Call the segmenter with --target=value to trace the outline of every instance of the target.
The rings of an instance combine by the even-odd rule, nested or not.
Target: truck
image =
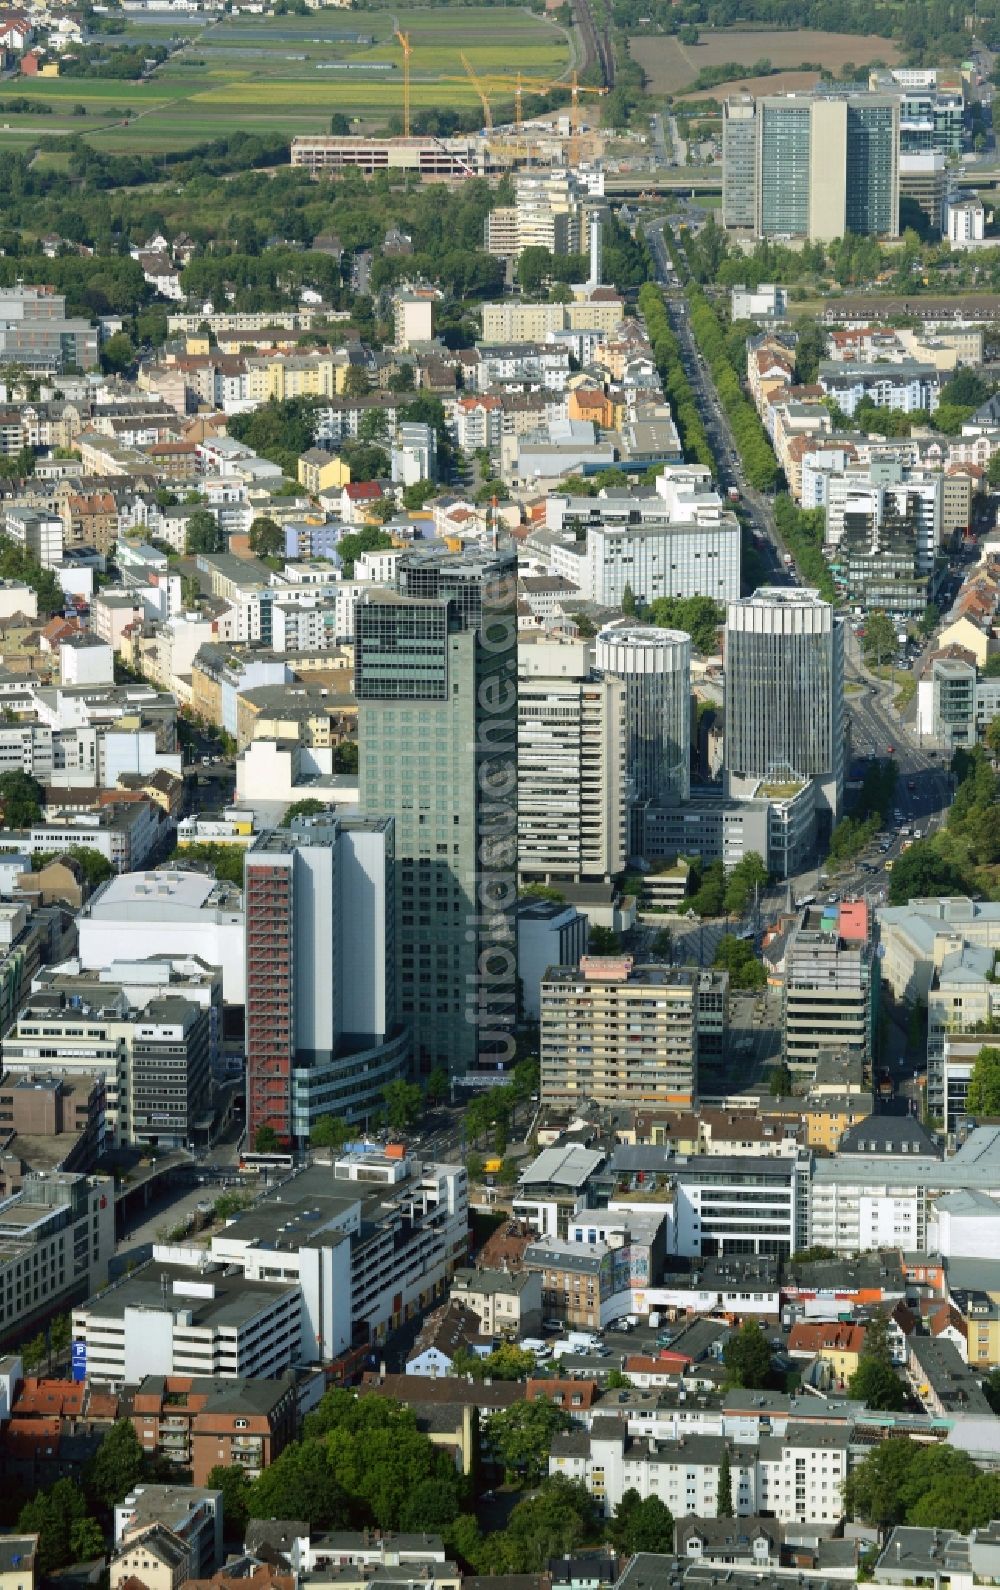
[[[729,486],[727,493],[728,500],[732,502],[736,502],[740,500],[740,493],[738,488],[734,486]]]
[[[660,1326],[660,1313],[657,1311],[649,1311],[647,1322],[651,1328],[656,1329]]]
[[[600,1344],[600,1338],[591,1332],[575,1331],[568,1331],[566,1339],[570,1346],[571,1352],[586,1353],[591,1351]]]
[[[783,554],[783,562],[786,568],[791,568],[793,565],[793,557],[787,552]]]

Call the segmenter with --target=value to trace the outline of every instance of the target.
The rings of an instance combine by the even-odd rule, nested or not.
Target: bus
[[[286,1173],[292,1170],[295,1164],[294,1155],[290,1152],[243,1152],[239,1162],[239,1173],[244,1176],[264,1175],[268,1176]]]

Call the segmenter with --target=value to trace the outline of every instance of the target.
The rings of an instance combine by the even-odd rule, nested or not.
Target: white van
[[[528,1337],[521,1340],[518,1345],[521,1350],[532,1353],[539,1362],[552,1357],[552,1348],[542,1340]]]

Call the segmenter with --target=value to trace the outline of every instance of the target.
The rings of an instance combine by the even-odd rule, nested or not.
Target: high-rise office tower
[[[261,835],[247,854],[245,868],[248,1098],[248,1132],[251,1143],[260,1127],[271,1127],[283,1143],[304,1143],[316,1119],[327,1113],[362,1123],[381,1101],[382,1089],[407,1069],[410,1052],[409,1033],[399,1022],[397,1010],[395,935],[396,927],[393,825],[390,817],[341,818],[328,811]]]
[[[627,861],[625,686],[617,677],[601,677],[593,670],[593,642],[539,638],[518,648],[518,872],[522,881],[575,882],[608,878],[622,871]]]
[[[752,98],[740,95],[725,104],[723,127],[723,217],[727,227],[751,230],[760,237],[801,237],[825,242],[852,233],[882,237],[897,236],[899,221],[899,98],[891,95],[818,92]]]
[[[688,799],[690,792],[691,719],[690,669],[690,637],[683,632],[628,623],[603,629],[596,638],[597,669],[606,676],[620,680],[625,685],[626,767],[632,816],[630,846],[634,853],[642,850],[642,812],[647,805],[674,806]]]
[[[814,589],[762,587],[749,597],[729,604],[725,632],[725,718],[724,767],[728,794],[750,797],[764,787],[813,782],[817,806],[836,821],[842,802],[844,779],[844,739],[843,622]]]
[[[399,559],[396,593],[374,592],[358,604],[356,615],[355,687],[359,706],[360,793],[364,811],[394,816],[398,880],[398,934],[401,1016],[412,1027],[416,1062],[423,1071],[439,1065],[458,1075],[478,1066],[492,1069],[513,1056],[512,1027],[516,1001],[517,699],[516,560],[513,554],[472,551],[452,555],[412,552]]]
[[[751,95],[738,95],[725,100],[723,110],[723,189],[722,196],[723,226],[732,229],[753,231],[755,224],[757,119],[756,102]]]

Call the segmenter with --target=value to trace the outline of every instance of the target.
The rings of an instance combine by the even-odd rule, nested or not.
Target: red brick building
[[[270,1465],[297,1433],[297,1395],[294,1377],[286,1375],[271,1379],[243,1379],[229,1380],[175,1376],[147,1376],[135,1391],[131,1419],[143,1450],[190,1470],[193,1486],[206,1486],[208,1472],[218,1464],[241,1468],[251,1480]]]

